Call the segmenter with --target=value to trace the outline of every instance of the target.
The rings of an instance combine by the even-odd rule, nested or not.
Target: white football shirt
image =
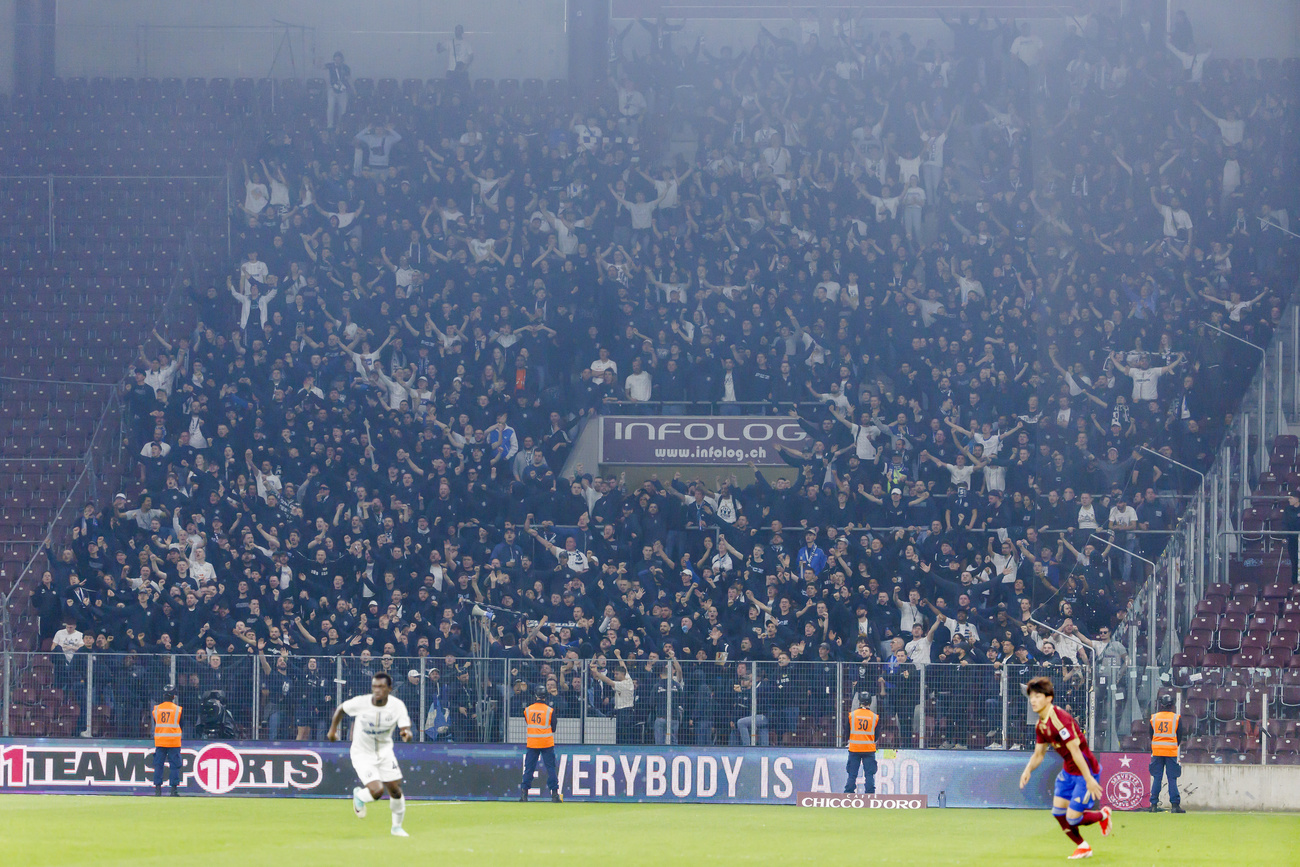
[[[383,707],[373,705],[371,694],[355,696],[342,704],[342,710],[354,719],[352,730],[352,751],[373,754],[392,752],[394,744],[393,735],[395,730],[411,727],[411,723],[406,706],[400,699],[390,695]]]

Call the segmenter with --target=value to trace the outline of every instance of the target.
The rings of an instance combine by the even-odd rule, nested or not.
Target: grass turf
[[[918,811],[813,809],[777,806],[553,803],[409,802],[405,823],[410,839],[391,838],[386,803],[370,804],[368,818],[357,821],[347,800],[5,795],[0,798],[0,860],[7,867],[74,864],[173,867],[221,865],[342,865],[408,863],[520,865],[606,863],[625,865],[843,864],[858,861],[889,864],[1035,865],[1065,860],[1072,848],[1047,811],[930,809]],[[1104,840],[1095,826],[1083,830],[1095,851],[1093,862],[1115,865],[1287,864],[1300,846],[1300,821],[1295,814],[1195,813],[1182,814],[1116,814],[1116,833]]]

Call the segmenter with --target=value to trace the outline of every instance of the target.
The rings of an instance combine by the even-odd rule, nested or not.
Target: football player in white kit
[[[391,832],[392,836],[409,837],[402,827],[405,810],[405,801],[400,784],[402,775],[394,754],[393,730],[397,728],[404,743],[412,740],[411,723],[406,706],[401,700],[390,695],[393,685],[391,676],[381,672],[373,676],[371,694],[351,698],[338,707],[333,715],[327,737],[330,742],[339,740],[339,727],[345,714],[354,718],[350,756],[362,786],[353,790],[353,808],[358,818],[365,818],[367,802],[379,800],[386,790],[389,796],[392,822]]]

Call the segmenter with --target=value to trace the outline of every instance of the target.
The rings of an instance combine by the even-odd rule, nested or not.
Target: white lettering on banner
[[[701,441],[711,439],[715,434],[713,425],[704,423],[692,423],[686,425],[683,431],[683,435],[689,440],[696,441]],[[703,429],[703,433],[698,436],[692,432]]]
[[[894,794],[894,778],[896,761],[892,759],[878,760],[877,771],[875,778],[875,790],[881,794]]]
[[[674,797],[683,798],[692,795],[692,764],[689,756],[681,755],[673,757],[671,769],[671,786]]]
[[[592,793],[585,784],[588,774],[582,765],[592,757],[585,755],[574,755],[572,759],[570,789],[571,794],[576,797],[588,796]]]
[[[828,795],[812,792],[800,792],[796,798],[796,804],[802,807],[851,809],[925,809],[928,805],[928,797],[924,795],[910,796],[884,796],[876,794],[858,795],[854,794],[836,795]]]
[[[760,798],[767,799],[769,795],[768,788],[768,757],[765,756],[761,758],[760,769]]]
[[[735,757],[733,766],[731,757],[723,756],[722,758],[724,773],[727,779],[727,796],[733,799],[736,795],[736,785],[743,762],[743,757]]]
[[[642,438],[652,441],[662,441],[672,436],[679,435],[694,441],[716,438],[728,442],[769,439],[774,436],[783,442],[798,442],[808,439],[807,435],[799,424],[787,422],[774,426],[766,422],[756,421],[747,423],[737,432],[734,427],[729,430],[728,425],[734,425],[736,421],[694,421],[683,426],[681,422],[670,421],[657,424],[646,421],[625,421],[615,420],[613,426],[614,440],[629,441]]]
[[[1105,788],[1105,796],[1110,805],[1120,810],[1132,810],[1142,805],[1146,796],[1146,782],[1136,774],[1130,771],[1123,770],[1115,773],[1107,780]]]
[[[741,460],[754,459],[765,459],[767,455],[767,449],[761,446],[748,449],[742,448],[710,446],[698,446],[691,448],[654,448],[654,458],[731,459]]]
[[[650,797],[659,797],[665,794],[668,784],[666,773],[667,769],[667,761],[665,757],[660,755],[651,755],[646,757],[646,795]]]
[[[898,762],[899,775],[899,794],[910,795],[917,795],[920,791],[920,765],[917,760],[908,758]]]
[[[718,773],[716,759],[710,756],[699,756],[696,774],[697,793],[699,797],[712,797],[716,794]]]
[[[793,761],[787,757],[781,757],[776,759],[773,765],[773,769],[778,781],[773,788],[773,793],[775,797],[782,799],[790,797],[794,791],[793,784],[785,772],[793,770]]]
[[[816,792],[830,792],[832,791],[827,760],[824,758],[818,758],[814,767],[813,778],[811,786],[811,791]]]
[[[875,779],[877,793],[885,795],[899,794],[904,795],[917,795],[921,787],[920,779],[921,773],[919,761],[906,757],[905,759],[880,759]]]
[[[0,747],[0,788],[54,787],[83,788],[124,788],[152,786],[152,746],[66,746],[58,744],[13,744]],[[323,761],[319,753],[311,750],[260,748],[234,748],[221,743],[208,743],[200,749],[182,748],[183,780],[210,794],[226,794],[236,789],[308,791],[318,788],[323,780]]]
[[[785,423],[777,427],[776,432],[777,438],[787,442],[797,442],[807,438],[802,428],[797,423]],[[789,435],[787,431],[793,431],[795,435]]]
[[[638,754],[632,757],[634,760],[629,767],[628,761],[629,756],[623,753],[619,757],[620,764],[622,768],[627,798],[634,796],[634,789],[637,776],[641,763],[642,757]]]
[[[615,761],[612,756],[602,754],[595,757],[595,770],[594,795],[598,797],[604,795],[612,796],[616,795],[616,791],[614,779]]]
[[[557,772],[558,785],[561,790],[565,790],[567,777],[569,757],[566,753],[558,755]],[[536,784],[533,788],[530,788],[528,793],[530,797],[541,795],[541,779],[540,774],[534,777]],[[521,757],[521,765],[523,760]]]

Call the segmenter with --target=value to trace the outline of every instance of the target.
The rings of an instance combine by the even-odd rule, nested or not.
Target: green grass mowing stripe
[[[803,809],[775,806],[476,802],[442,805],[411,801],[405,823],[411,839],[389,837],[389,812],[384,802],[370,805],[367,819],[357,821],[346,800],[34,796],[0,797],[0,862],[7,867],[79,863],[107,867],[170,867],[322,865],[382,864],[385,859],[430,859],[441,865],[473,864],[606,863],[613,859],[618,865],[709,865],[832,864],[856,861],[903,865],[1029,865],[1064,860],[1072,848],[1046,811],[937,809],[913,811]],[[1095,826],[1083,830],[1096,852],[1093,862],[1120,865],[1184,864],[1290,864],[1300,843],[1300,821],[1295,814],[1234,813],[1144,814],[1117,814],[1115,836],[1103,839]]]

